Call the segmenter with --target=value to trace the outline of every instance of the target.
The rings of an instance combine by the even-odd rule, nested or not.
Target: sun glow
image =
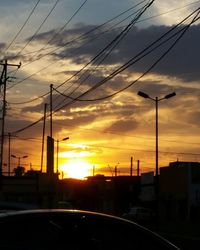
[[[60,170],[63,174],[63,177],[66,178],[66,177],[69,178],[84,179],[84,177],[92,175],[92,170],[93,168],[91,164],[85,160],[77,158],[76,159],[72,159],[68,161],[67,162],[67,163],[60,166]]]

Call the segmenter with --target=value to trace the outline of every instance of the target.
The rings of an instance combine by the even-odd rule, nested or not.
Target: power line
[[[19,84],[20,84],[26,80],[30,79],[30,78],[46,69],[50,66],[54,64],[55,64],[54,60],[53,62],[34,73],[28,76],[22,80],[21,80],[18,82],[7,88],[8,90],[14,87]],[[9,102],[9,104],[16,104],[14,105],[20,104],[18,105],[30,103],[42,98],[49,94],[49,92],[46,93],[40,96],[30,100],[22,102]],[[56,88],[58,88],[70,81],[73,78],[80,73],[83,69],[82,69],[69,78],[63,83]],[[79,49],[84,46],[90,42],[95,41],[93,40],[99,38],[99,34],[94,38],[93,38],[86,42],[88,43],[82,45],[82,46],[77,49]],[[100,34],[105,34],[107,32],[111,30],[109,29],[105,31],[100,32],[102,33]],[[132,14],[128,16],[128,18],[133,15],[134,14]],[[64,56],[60,57],[62,58],[62,59],[66,57]],[[120,22],[116,24],[116,25],[122,22],[121,20]],[[127,19],[127,17],[123,20],[123,21]],[[94,30],[93,28],[91,31]],[[97,29],[99,27],[98,25]]]
[[[114,46],[110,48],[108,52],[104,51],[101,51],[103,52],[98,54],[100,55],[95,56],[96,58],[94,59],[97,59],[93,61],[94,58],[91,60],[78,71],[71,77],[65,81],[60,85],[57,87],[56,88],[56,89],[60,87],[68,82],[73,78],[76,76],[80,77],[78,78],[79,80],[87,73],[89,74],[79,83],[79,85],[68,95],[72,95],[82,84],[83,83],[89,78],[91,73],[88,73],[89,72],[96,70],[107,56],[109,55],[114,48]],[[81,76],[77,76],[88,66],[92,67],[92,63],[93,64],[99,60],[99,59],[105,52],[107,53],[101,61],[96,64],[95,69],[85,69],[87,70],[83,72]],[[126,28],[127,26],[123,27],[119,27],[112,29],[112,28],[102,32],[101,34],[104,34],[115,29],[117,29]],[[126,20],[134,14],[136,14],[138,11],[135,13],[133,13],[129,15],[129,16],[125,18],[121,21],[114,25],[112,26],[114,27],[120,23]],[[74,84],[74,82],[72,82],[72,83],[64,92],[68,91]],[[89,42],[94,41],[94,39],[98,38],[97,36],[96,38],[92,38]],[[79,50],[82,46],[78,48]],[[114,41],[113,39],[112,41]],[[111,43],[112,45],[112,42]]]
[[[56,1],[51,9],[47,15],[39,26],[35,32],[27,42],[21,49],[14,57],[16,57],[20,55],[21,53],[28,45],[35,37],[38,33],[47,20],[48,18],[56,7],[56,6],[60,0],[56,0]]]
[[[179,8],[172,9],[168,11],[155,15],[148,17],[144,19],[139,20],[137,23],[139,23],[147,21],[151,19],[153,19],[161,16],[164,15],[174,12],[178,10],[184,9],[185,8],[191,5],[193,5],[199,3],[200,1],[196,1],[192,2],[182,6],[177,7]]]
[[[129,8],[117,15],[105,22],[101,24],[96,26],[90,30],[84,33],[64,44],[62,47],[66,47],[66,45],[68,45],[72,43],[72,44],[77,41],[79,42],[81,38],[84,38],[91,33],[101,28],[109,23],[110,23],[121,16],[133,9],[134,9],[140,5],[144,2],[148,0],[144,0],[140,2],[141,3],[136,4],[133,6]],[[40,49],[38,50],[24,54],[22,55],[24,56],[35,53],[40,51],[42,49]],[[46,50],[52,48],[54,48],[54,46],[50,46],[52,47],[44,48],[43,46],[42,50]],[[125,20],[129,17],[133,15],[135,13],[131,14],[127,17],[123,20]],[[118,24],[122,22],[121,20]],[[52,51],[55,52],[55,50]],[[60,49],[59,47],[58,49]]]
[[[40,48],[41,49],[37,51],[37,54],[45,48],[47,44],[51,42],[63,29],[67,26],[76,15],[86,3],[89,0],[85,0],[72,16],[58,32],[56,32],[53,36],[47,43],[44,47]],[[24,64],[23,68],[32,63],[35,61],[39,60],[45,56],[51,54],[52,52],[51,50],[51,52],[41,56],[40,57],[25,64]],[[39,31],[41,27],[39,27],[39,28],[31,39],[31,41],[33,37],[35,37],[38,32]],[[56,0],[58,1],[54,4],[53,9],[54,9],[57,4],[59,0]],[[41,26],[42,26],[44,22],[45,22],[47,18],[45,18],[45,19]],[[50,14],[47,16],[48,17]],[[29,44],[29,41],[28,42]],[[26,45],[25,46],[26,48]]]
[[[102,130],[92,129],[82,128],[75,126],[67,124],[67,128],[68,126],[70,127],[74,127],[81,130],[88,131],[90,134],[92,130],[92,132],[96,132],[102,134],[110,134],[117,135],[121,137],[136,138],[146,140],[153,140],[154,142],[155,138],[154,137],[142,136],[138,136],[128,135],[120,133],[118,133],[112,130],[100,131]],[[184,142],[184,144],[193,145],[200,145],[200,143],[190,142],[181,140],[177,141],[179,140],[172,140],[160,139],[161,142],[179,143],[183,144]],[[63,124],[59,122],[54,121],[54,123],[58,125],[63,126]]]
[[[174,34],[173,34],[168,38],[152,49],[145,54],[137,58],[138,55],[134,57],[135,61],[131,62],[134,59],[132,59],[127,63],[122,66],[115,71],[106,78],[99,82],[87,91],[85,92],[78,97],[71,97],[70,95],[66,95],[54,88],[55,91],[66,98],[68,98],[72,100],[72,101],[68,103],[63,107],[65,107],[70,104],[74,101],[89,101],[89,102],[93,101],[97,101],[104,100],[108,98],[112,97],[124,91],[130,87],[141,79],[148,73],[163,59],[165,55],[169,53],[169,52],[176,44],[181,38],[187,30],[191,24],[188,26],[186,26]],[[109,80],[110,80],[117,75],[126,69],[131,66],[136,62],[140,60],[145,56],[153,51],[168,41],[175,36],[180,33],[181,31],[182,33],[165,52],[142,74],[135,80],[125,87],[109,95],[102,97],[90,99],[80,99],[80,96],[82,97],[84,95],[99,87],[104,84]],[[153,45],[151,43],[151,45],[149,47]]]
[[[125,33],[123,32],[128,32],[127,30],[131,28],[131,24],[132,26],[135,22],[135,21],[139,19],[139,18],[142,14],[143,13],[144,13],[147,8],[154,2],[152,1],[151,0],[151,4],[145,5],[138,15],[138,16],[134,18],[124,30],[118,35],[116,39],[114,39],[114,41],[116,40],[116,42],[118,38],[121,39],[121,36]],[[49,92],[41,96],[25,102],[15,103],[9,103],[12,104],[24,104],[29,103],[33,101],[38,100],[40,98],[42,98],[48,95],[49,93]],[[98,58],[98,56],[99,56],[105,51],[105,47],[104,50],[101,51],[96,58]],[[108,47],[112,45],[112,42],[107,46]],[[63,85],[63,84],[64,83],[60,84],[57,88]],[[113,46],[112,50],[114,48]],[[66,82],[67,81],[63,82],[66,83]],[[86,67],[88,64],[85,66]]]
[[[23,29],[28,22],[35,10],[41,0],[38,0],[35,5],[31,11],[29,15],[22,26],[18,32],[6,48],[4,52],[5,53],[11,46],[20,34]]]
[[[118,17],[123,14],[134,8],[144,2],[146,1],[143,1],[138,4],[134,6],[123,12],[117,16],[109,20],[101,25],[98,26],[88,32],[87,32],[76,38],[71,40],[72,41],[68,42],[63,46],[62,47],[66,46],[66,45],[74,42],[78,39],[85,36],[86,34],[91,32],[97,29],[102,26]],[[147,20],[155,18],[168,13],[173,12],[180,9],[184,8],[190,5],[195,4],[199,2],[200,2],[200,1],[195,1],[181,7],[170,10],[166,12],[162,13],[161,14],[152,16],[148,18],[136,21],[136,23],[142,22]],[[9,89],[32,77],[36,74],[44,70],[50,66],[56,62],[54,62],[52,63],[27,77],[8,88]],[[53,52],[61,48],[57,48],[51,52],[44,55],[44,56],[48,55]],[[32,52],[30,53],[34,53],[40,51],[41,49],[37,50],[39,51]],[[21,104],[27,103],[25,102],[21,102],[23,103],[18,103]],[[42,58],[43,56],[40,58],[35,60],[38,60]],[[34,98],[33,101],[38,100]],[[29,103],[32,101],[30,100],[30,101],[26,102]],[[18,104],[17,102],[12,104]],[[48,94],[47,92],[46,96]],[[43,50],[45,49],[44,47]],[[38,99],[40,98],[39,96]],[[24,68],[24,65],[23,66]]]
[[[84,144],[84,146],[92,148],[100,148],[113,149],[125,151],[136,151],[150,153],[155,153],[155,150],[149,150],[133,148],[128,148],[120,147],[110,146],[96,145],[86,144],[88,143]],[[172,155],[171,154],[175,155],[179,154],[180,155],[185,155],[200,156],[200,153],[183,152],[166,151],[161,151],[163,150],[159,151],[159,153],[164,154],[168,154]]]
[[[142,7],[138,14],[137,14],[121,32],[107,45],[94,57],[83,67],[79,73],[88,66],[93,64],[96,63],[103,55],[103,57],[97,65],[96,67],[98,67],[106,58],[119,43],[127,34],[133,26],[135,23],[149,7],[153,4],[154,0],[150,1],[149,2],[149,3]],[[89,75],[84,78],[84,80],[69,94],[71,95],[77,90],[86,79],[88,79]],[[63,83],[57,87],[57,88],[63,85]],[[57,107],[60,105],[58,104],[56,107]]]
[[[170,47],[152,66],[145,72],[133,82],[126,87],[116,92],[115,93],[105,97],[87,100],[80,99],[80,96],[82,97],[84,95],[90,92],[98,87],[102,85],[106,82],[111,79],[118,74],[123,71],[137,61],[140,61],[138,60],[142,58],[145,56],[140,57],[140,58],[133,62],[131,61],[136,58],[137,58],[138,55],[142,54],[145,50],[149,49],[152,45],[152,44],[150,45],[141,52],[136,56],[130,60],[125,64],[119,68],[111,74],[106,78],[98,83],[93,87],[84,93],[80,95],[79,96],[78,98],[71,98],[70,96],[66,96],[72,100],[72,101],[64,105],[62,108],[65,107],[70,104],[74,102],[73,101],[81,101],[79,100],[88,101],[101,100],[112,97],[117,94],[125,90],[131,86],[136,82],[138,81],[143,77],[164,57],[175,45],[181,38],[185,32],[183,32],[183,33]],[[165,36],[176,28],[186,20],[192,15],[199,10],[197,8],[197,10],[193,12],[187,17],[169,31],[167,32],[162,36],[154,42],[153,45],[160,40]],[[149,53],[155,49],[154,47],[148,54]],[[168,38],[165,42],[172,38]],[[156,48],[163,44],[161,43],[160,45],[156,47]],[[59,110],[61,109],[57,109],[57,111]],[[185,26],[188,27],[189,29],[189,26]],[[170,36],[173,37],[174,35]],[[192,24],[191,22],[190,26]]]
[[[73,45],[75,41],[80,41],[78,40],[85,37],[88,35],[98,29],[99,29],[119,17],[136,7],[145,1],[140,2],[140,3],[133,6],[127,10],[119,14],[113,18],[94,28],[77,37],[66,43],[63,47],[72,43]],[[10,89],[19,84],[32,77],[43,70],[55,63],[56,62],[53,62],[38,71],[30,75],[25,78],[14,84],[10,87],[7,89]],[[67,80],[63,83],[56,88],[58,88],[69,81],[80,73],[87,67],[90,62],[89,63]],[[121,21],[114,25],[115,26],[126,20],[134,14],[135,13],[132,13]],[[45,54],[45,55],[40,57],[39,59],[43,58],[45,56],[50,54],[55,51],[60,49],[61,48],[57,48],[55,49],[49,53]],[[37,98],[34,98],[34,99],[27,101],[27,103],[37,100]],[[10,103],[13,104],[25,104],[26,102],[20,102],[18,103]],[[110,30],[109,28],[107,31],[103,31],[102,33],[104,34],[106,32]],[[96,38],[98,38],[100,36],[97,34]],[[24,67],[29,64],[26,64],[22,66]],[[92,38],[89,42],[90,42],[94,39]],[[83,47],[85,44],[84,44],[80,47]],[[42,96],[40,97],[38,97],[38,99],[40,98],[44,96]],[[43,95],[46,95],[50,92],[47,93]],[[88,44],[88,40],[87,42],[86,44]],[[61,57],[64,58],[65,56]],[[31,64],[33,62],[32,60]],[[37,58],[36,60],[38,60]]]
[[[64,47],[69,44],[72,43],[73,43],[78,39],[82,38],[83,37],[89,33],[94,31],[99,28],[112,21],[120,16],[136,7],[146,1],[148,0],[144,0],[139,3],[133,6],[121,13],[115,17],[98,26],[87,32],[71,40],[63,45],[62,47]],[[187,7],[191,5],[199,3],[200,1],[196,1],[192,2],[174,9],[168,10],[170,11],[163,12],[159,14],[148,17],[137,21],[136,23],[139,23],[147,21],[151,19],[154,19],[163,15],[165,15]],[[41,47],[40,49],[30,52],[28,52],[22,55],[24,56],[36,53],[40,51],[41,51]],[[54,46],[49,46],[51,47],[45,48],[42,47],[43,52],[45,50],[51,49],[49,48],[54,48]],[[57,50],[61,49],[59,48],[55,49]],[[130,17],[132,14],[128,16]],[[55,51],[56,50],[52,51],[55,52]],[[48,52],[47,56],[49,54]],[[44,56],[46,56],[45,54]]]
[[[174,34],[173,34],[168,38],[152,49],[146,53],[147,54],[141,55],[138,59],[137,57],[152,46],[153,45],[159,41],[165,36],[168,34],[180,25],[183,21],[176,26],[171,29],[158,39],[151,44],[141,52],[135,56],[126,63],[120,67],[112,73],[107,77],[95,85],[92,89],[93,90],[97,88],[113,78],[114,77],[135,63],[140,60],[145,56],[153,51],[165,43],[178,34],[181,33],[181,34],[172,44],[165,52],[165,53],[160,56],[145,72],[127,86],[107,96],[93,99],[80,99],[81,94],[80,96],[76,98],[71,97],[70,95],[66,95],[60,92],[56,89],[53,90],[55,90],[61,95],[72,100],[73,101],[97,101],[106,99],[114,96],[124,91],[140,80],[142,78],[154,68],[176,44],[182,37],[191,25],[199,19],[198,14],[199,16],[199,8],[194,12],[193,12],[189,17],[198,11],[198,12],[194,18],[191,22],[191,23],[181,29]],[[92,90],[90,89],[89,88],[88,93]],[[83,94],[85,95],[86,92],[87,95],[87,91]]]
[[[126,151],[126,150],[133,151],[138,151],[150,153],[155,153],[155,150],[140,149],[136,148],[126,148],[111,146],[97,145],[84,143],[85,148],[86,146],[86,151],[89,148],[103,148],[114,149]],[[172,154],[187,155],[200,156],[200,153],[184,152],[167,151],[160,150],[159,153],[164,154]],[[35,138],[21,138],[17,136],[16,139],[21,140],[37,141],[41,141],[41,139]],[[123,134],[117,134],[121,136]],[[187,143],[185,144],[191,144],[189,143],[185,142]],[[131,137],[135,137],[133,136],[128,136]],[[173,141],[168,141],[171,142]]]
[[[47,45],[51,43],[56,37],[57,39],[57,37],[67,26],[78,13],[83,7],[86,3],[88,0],[85,0],[75,12],[64,25],[60,28],[58,32],[56,32],[53,36],[45,45],[45,46],[44,46],[40,49],[38,53],[42,50],[46,48]]]
[[[197,13],[195,17],[192,21],[186,28],[181,34],[170,47],[153,65],[141,76],[138,78],[140,79],[146,74],[165,56],[175,45],[182,37],[191,25],[193,23],[199,19],[197,17],[199,13]],[[54,111],[54,113],[59,111],[65,107],[73,103],[85,95],[94,90],[105,83],[105,82],[109,80],[111,76],[114,77],[114,76],[113,72],[109,77],[102,81],[96,84],[88,90],[81,94],[76,98],[71,101],[71,102],[66,104],[61,107],[60,107]],[[29,128],[38,123],[43,119],[41,117],[39,120],[25,127],[14,132],[15,133],[17,133],[21,132],[26,129]],[[197,10],[188,16],[189,17],[184,18],[184,20],[188,19],[188,18],[200,9],[199,7]],[[135,83],[135,81],[126,87],[126,89],[131,86]],[[178,24],[180,25],[183,21]],[[121,69],[120,73],[122,71]],[[124,66],[120,67],[121,68]]]
[[[52,63],[38,71],[25,78],[19,82],[13,85],[9,88],[7,89],[9,89],[26,80],[30,78],[36,74],[47,68],[51,65],[55,63],[54,61],[53,63]],[[23,104],[30,103],[44,97],[50,93],[48,92],[44,94],[43,95],[36,98],[32,99],[28,101],[20,102],[15,102],[9,104]],[[158,16],[163,15],[176,10],[187,7],[187,6],[200,2],[200,1],[196,1],[175,9],[169,11],[161,14],[160,15],[156,15],[149,18],[147,18],[147,19],[154,18]],[[138,4],[132,7],[118,15],[117,17],[121,15],[125,13],[131,9],[135,7],[143,2],[145,1],[143,1]],[[91,31],[95,30],[105,24],[105,23],[101,25],[91,30]],[[107,22],[106,23],[110,22],[110,21],[115,19],[116,17],[113,17],[115,18],[111,19]],[[145,19],[141,20],[141,21],[145,21],[146,19]],[[83,34],[83,36],[87,33],[89,32],[87,32]],[[107,98],[111,97],[109,96],[107,97],[105,98]],[[138,23],[139,21],[135,21]],[[78,37],[79,39],[82,35],[79,37]],[[77,40],[75,39],[71,41]],[[68,94],[68,98],[70,98],[69,96]],[[98,99],[98,100],[102,100],[100,99],[102,98]],[[69,81],[71,79],[70,77]]]
[[[55,8],[57,4],[60,1],[58,0],[57,0],[51,10],[42,23],[32,37],[22,49],[17,55],[19,55],[22,51],[33,39],[39,31],[44,23]],[[72,16],[65,25],[61,28],[59,32],[55,33],[58,34],[61,30],[61,29],[63,30],[67,25],[72,20],[85,4],[88,1],[86,0],[85,0],[78,9]],[[17,103],[11,103],[14,104],[25,104],[30,103],[37,100],[41,98],[43,98],[49,94],[49,92],[46,93],[38,97],[28,101]],[[35,75],[35,73],[33,74],[32,75],[27,77],[21,81],[15,84],[9,88],[7,89],[9,89],[18,84],[28,79],[34,75]],[[36,73],[43,71],[42,70],[47,68],[49,66],[46,66],[46,67]],[[54,35],[53,39],[55,37]],[[26,63],[25,67],[27,65]]]

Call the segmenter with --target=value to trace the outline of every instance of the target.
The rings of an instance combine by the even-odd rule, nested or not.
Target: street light
[[[58,164],[59,159],[59,155],[58,157],[59,153],[59,142],[68,140],[69,138],[70,137],[66,137],[60,140],[57,139],[57,172],[58,174],[59,166],[59,162]]]
[[[27,155],[20,157],[15,155],[11,155],[11,157],[16,158],[18,158],[18,166],[20,166],[20,159],[23,158],[27,158],[28,156]]]
[[[158,102],[165,99],[168,99],[175,96],[176,94],[177,93],[173,92],[161,98],[156,97],[155,99],[151,97],[147,94],[143,92],[139,91],[138,94],[140,96],[144,98],[147,98],[153,100],[155,102],[156,114],[156,125],[155,123],[156,129],[156,155],[155,159],[156,163],[155,176],[155,196],[157,208],[158,209],[158,178]],[[157,211],[156,211],[157,213],[159,212]]]

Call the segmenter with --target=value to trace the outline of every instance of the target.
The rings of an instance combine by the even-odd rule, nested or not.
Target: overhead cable
[[[97,61],[104,55],[103,57],[97,65],[96,67],[98,67],[106,58],[119,43],[125,36],[130,30],[135,23],[149,7],[153,4],[154,0],[153,0],[149,2],[149,3],[142,7],[140,11],[122,31],[107,45],[92,59],[80,70],[82,71],[89,65],[94,63]],[[90,76],[86,76],[83,81],[79,82],[81,83],[69,94],[71,95],[77,90],[86,79]],[[60,84],[57,88],[63,85]],[[56,106],[57,107],[59,104]]]
[[[22,52],[28,45],[36,36],[40,30],[47,20],[48,18],[56,7],[56,6],[60,0],[56,0],[56,1],[51,9],[47,15],[39,26],[35,32],[31,37],[32,38],[29,38],[27,42],[21,49],[14,57],[15,57],[19,56]]]
[[[65,81],[56,87],[58,88],[70,81],[73,78],[79,74],[93,61],[101,55],[101,53],[103,53],[106,48],[100,52],[100,53],[83,67],[82,68],[82,69],[78,71],[73,75]],[[143,1],[136,5],[135,5],[127,10],[118,15],[117,16],[102,24],[83,34],[82,36],[87,34],[87,35],[91,32],[92,32],[97,29],[101,27],[109,22],[113,21],[115,19],[125,13],[131,9],[135,8],[136,7],[145,1]],[[15,86],[30,78],[36,74],[47,68],[51,65],[55,63],[53,62],[48,65],[35,73],[32,74],[20,81],[12,85],[12,86],[8,88],[6,89],[10,89]],[[23,104],[30,103],[46,96],[50,93],[48,92],[38,97],[27,101],[21,102],[13,102],[9,104]],[[126,18],[125,18],[121,21],[116,24],[118,24],[127,19],[127,17]],[[112,43],[112,42],[107,46],[108,48]],[[128,16],[129,17],[133,15],[134,14],[132,14]],[[135,19],[134,19],[135,21],[137,20]],[[122,31],[121,34],[123,34]],[[137,19],[138,20],[139,16]],[[102,32],[103,33],[106,31]]]
[[[182,37],[192,24],[198,20],[199,19],[198,15],[199,15],[199,10],[200,8],[199,8],[195,11],[198,11],[198,12],[195,16],[191,22],[183,32],[175,41],[170,47],[163,55],[164,56],[159,57],[159,59],[149,68],[148,72],[162,59],[163,59],[166,54],[169,53],[169,52]],[[103,81],[102,81],[94,86],[92,87],[88,90],[81,94],[76,98],[69,103],[66,104],[61,107],[57,108],[59,109],[54,110],[54,114],[55,113],[59,111],[69,105],[73,103],[85,95],[89,93],[105,83],[105,82],[109,80],[107,79]],[[18,133],[21,132],[26,129],[31,127],[42,120],[43,117],[34,123],[30,124],[30,125],[23,128],[14,132],[14,133]],[[127,88],[134,84],[135,82],[134,80],[134,82],[130,84]],[[188,16],[190,16],[196,12],[193,12],[193,13]],[[188,17],[184,19],[185,21]],[[145,72],[144,74],[146,74]],[[140,78],[141,80],[141,77]]]
[[[28,22],[35,10],[41,0],[38,0],[35,5],[31,11],[29,15],[22,26],[18,32],[6,48],[4,52],[5,53],[11,46],[20,34],[24,28],[25,26]]]
[[[167,42],[171,39],[178,34],[183,31],[183,32],[161,57],[154,63],[153,62],[152,66],[134,81],[124,88],[120,89],[122,90],[117,91],[113,94],[109,95],[105,97],[92,99],[80,99],[80,96],[76,98],[72,97],[68,95],[63,94],[56,89],[53,90],[56,90],[60,94],[72,100],[73,101],[96,101],[106,99],[111,97],[125,90],[141,79],[143,77],[153,68],[157,65],[160,60],[171,50],[184,34],[191,25],[198,20],[199,10],[199,8],[196,10],[186,18],[180,22],[180,23],[173,27],[168,31],[140,52],[123,65],[113,72],[107,77],[93,86],[93,87],[88,90],[88,94],[91,90],[93,90],[102,85],[126,69],[131,66],[138,61],[148,54],[149,54],[162,45]],[[187,26],[185,26],[165,40],[159,44],[152,48],[151,47],[170,33],[179,26],[185,21],[189,18],[196,13],[197,12],[196,16],[193,19]],[[146,54],[142,55],[147,49],[151,48],[151,50],[147,51]],[[83,93],[85,94],[87,91]]]
[[[143,1],[135,5],[119,14],[111,19],[110,19],[102,24],[97,26],[86,32],[77,37],[72,39],[66,43],[61,47],[57,48],[55,48],[49,52],[43,55],[42,55],[38,58],[28,63],[23,65],[22,68],[23,68],[32,63],[35,61],[39,60],[46,56],[56,52],[58,50],[59,50],[68,45],[73,44],[76,42],[80,41],[80,39],[85,38],[91,33],[99,29],[116,19],[134,8],[135,8],[141,4],[142,3],[146,1],[147,0],[143,0]],[[30,79],[32,77],[43,70],[44,70],[56,62],[52,62],[47,66],[44,67],[38,71],[32,74],[21,80],[9,87],[7,88],[10,89],[20,84],[26,80]],[[126,20],[134,14],[135,13],[132,13],[121,21],[114,25],[115,26]],[[79,71],[77,72],[79,73],[83,70]],[[72,77],[74,77],[78,74],[76,74]],[[72,79],[70,78],[67,82]],[[83,43],[83,45],[81,47],[85,45]],[[104,33],[105,31],[101,32]],[[64,58],[65,56],[61,57]],[[92,41],[92,40],[93,39],[89,40]],[[36,52],[38,52],[37,50]],[[34,51],[33,53],[35,53]],[[15,104],[17,104],[16,102]],[[20,102],[19,104],[21,104]],[[98,36],[97,37],[98,39]],[[88,44],[88,41],[87,42]],[[43,49],[44,51],[44,48]]]

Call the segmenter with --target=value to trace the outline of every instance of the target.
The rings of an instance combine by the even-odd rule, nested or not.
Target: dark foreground
[[[172,222],[170,223],[161,223],[163,224],[156,227],[154,226],[156,225],[146,225],[146,227],[151,229],[159,234],[169,240],[181,249],[184,250],[196,250],[200,249],[200,232],[199,223],[192,223],[194,224],[188,223],[180,223]]]

